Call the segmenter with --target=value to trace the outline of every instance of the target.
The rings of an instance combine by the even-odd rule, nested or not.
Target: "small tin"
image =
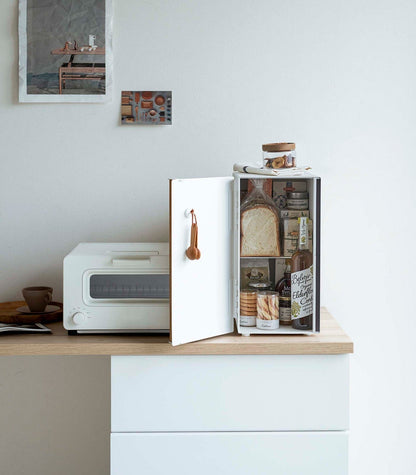
[[[294,191],[287,193],[287,209],[292,210],[307,210],[309,207],[309,195],[307,191]]]

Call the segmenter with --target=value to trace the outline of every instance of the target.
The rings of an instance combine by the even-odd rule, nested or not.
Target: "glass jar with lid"
[[[257,307],[256,328],[264,330],[273,330],[279,328],[279,296],[277,292],[271,291],[262,291],[257,294]]]
[[[257,308],[257,291],[249,289],[245,290],[241,290],[240,295],[240,325],[246,327],[252,327],[256,326]]]
[[[278,169],[281,168],[289,168],[296,167],[296,156],[295,143],[271,143],[262,145],[263,155],[263,166],[266,168]]]

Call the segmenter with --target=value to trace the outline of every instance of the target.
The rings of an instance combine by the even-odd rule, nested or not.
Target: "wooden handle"
[[[198,230],[197,219],[194,210],[191,210],[192,221],[191,230],[190,246],[188,248],[185,253],[187,257],[191,260],[196,260],[200,259],[201,255],[201,253],[199,249],[198,248]]]

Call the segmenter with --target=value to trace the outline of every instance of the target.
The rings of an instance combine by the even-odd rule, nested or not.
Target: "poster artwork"
[[[104,102],[109,100],[112,80],[111,19],[111,0],[19,0],[19,102]]]

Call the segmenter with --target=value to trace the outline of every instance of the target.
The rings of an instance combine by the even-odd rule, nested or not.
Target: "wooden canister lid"
[[[267,144],[263,144],[262,146],[262,150],[266,152],[278,152],[291,151],[295,150],[295,143],[269,143]]]

